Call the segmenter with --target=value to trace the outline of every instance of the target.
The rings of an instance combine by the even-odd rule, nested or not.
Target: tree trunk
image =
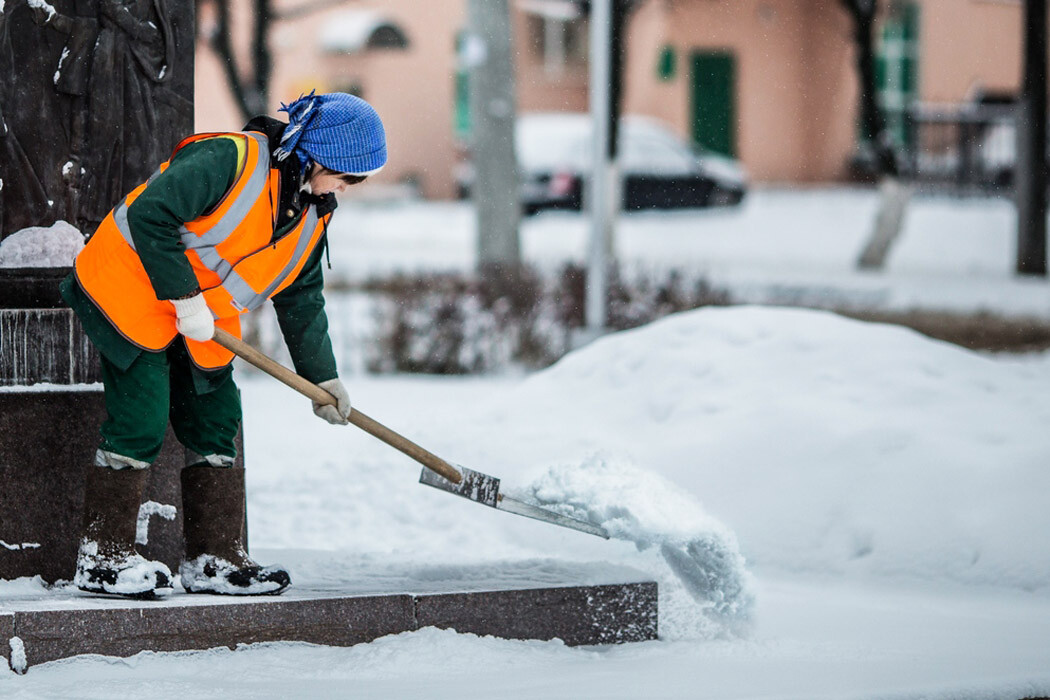
[[[253,33],[251,54],[252,58],[251,70],[246,74],[238,65],[231,37],[230,0],[215,0],[218,21],[215,35],[211,38],[210,45],[220,58],[232,95],[245,120],[269,112],[269,85],[272,72],[272,60],[267,39],[273,17],[269,0],[255,0]]]
[[[880,176],[879,203],[872,230],[856,264],[860,269],[882,269],[894,242],[900,235],[913,188],[900,182],[896,156],[887,129],[885,119],[878,104],[875,68],[875,23],[878,7],[877,0],[842,0],[842,4],[853,21],[857,72],[860,88],[860,117],[862,131],[872,152],[876,172]]]

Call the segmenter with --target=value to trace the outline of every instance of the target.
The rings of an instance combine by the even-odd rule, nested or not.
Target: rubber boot
[[[186,549],[185,558],[180,567],[180,577],[186,591],[192,593],[211,593],[229,595],[277,595],[290,585],[290,577],[287,571],[277,566],[263,567],[255,563],[247,554],[243,545],[243,527],[245,494],[244,469],[235,467],[215,467],[202,463],[182,470],[183,529]]]
[[[171,571],[162,562],[145,559],[135,551],[137,524],[142,495],[148,474],[146,469],[117,469],[92,465],[87,474],[83,528],[74,581],[76,587],[89,592],[113,594],[139,598],[153,598],[158,593],[171,592]]]

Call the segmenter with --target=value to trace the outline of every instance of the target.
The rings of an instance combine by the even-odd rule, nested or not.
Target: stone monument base
[[[99,385],[54,387],[0,387],[0,580],[39,575],[47,582],[73,578],[81,524],[86,472],[92,466],[99,439],[98,430],[105,416],[103,393]],[[172,522],[155,515],[149,519],[148,545],[138,547],[140,552],[177,570],[183,551],[180,472],[184,464],[184,452],[169,428],[162,452],[151,469],[143,500],[176,507],[178,513]],[[243,456],[239,454],[238,464],[243,465]]]
[[[468,571],[460,591],[450,582],[431,583],[427,588],[400,592],[369,592],[366,587],[349,582],[342,593],[325,586],[297,586],[281,597],[236,598],[175,593],[159,601],[144,602],[84,594],[67,588],[34,596],[0,599],[0,652],[11,664],[11,648],[25,651],[25,667],[17,656],[12,665],[17,671],[49,661],[87,653],[125,657],[144,651],[199,650],[257,642],[297,641],[337,646],[348,646],[428,626],[502,638],[547,640],[558,638],[570,645],[612,644],[657,639],[657,584],[609,570],[606,584],[581,565],[579,583],[496,583],[479,587],[466,583],[482,574]],[[431,577],[416,574],[394,583],[413,584]]]
[[[59,292],[59,284],[70,272],[72,268],[0,268],[0,386],[26,386],[42,383],[70,385],[98,382],[101,378],[98,352],[84,333],[78,318],[64,303]]]

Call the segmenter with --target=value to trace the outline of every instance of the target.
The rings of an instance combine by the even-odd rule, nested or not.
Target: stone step
[[[291,591],[282,597],[235,598],[177,593],[158,601],[135,601],[73,593],[41,596],[34,600],[0,601],[0,654],[20,673],[30,666],[82,654],[128,657],[143,651],[200,650],[261,642],[294,641],[337,646],[348,646],[430,626],[509,639],[563,640],[568,645],[614,644],[657,639],[657,584],[649,580],[593,585],[494,586],[487,590],[339,594],[325,589]],[[17,657],[23,648],[25,664]]]

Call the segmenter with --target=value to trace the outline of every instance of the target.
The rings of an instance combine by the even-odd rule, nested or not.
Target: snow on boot
[[[278,595],[290,584],[290,577],[287,571],[278,566],[262,567],[256,564],[246,555],[235,557],[236,563],[213,555],[203,554],[191,560],[184,561],[180,566],[180,575],[182,583],[188,593],[209,593],[229,595]]]
[[[100,548],[99,543],[86,540],[81,541],[74,583],[77,587],[88,592],[120,595],[134,598],[153,599],[158,595],[171,592],[171,573],[167,566],[161,562],[147,559],[136,553],[104,552],[106,548]]]
[[[117,469],[93,465],[88,471],[86,486],[83,531],[73,583],[83,591],[149,599],[171,591],[171,572],[164,563],[145,559],[135,551],[137,518],[147,474],[145,469]]]
[[[183,522],[186,556],[179,569],[182,584],[187,592],[233,595],[277,595],[291,583],[289,573],[279,566],[261,567],[246,554],[243,544],[244,505],[245,501],[244,469],[235,467],[215,467],[203,463],[184,468],[181,475],[183,508]]]

